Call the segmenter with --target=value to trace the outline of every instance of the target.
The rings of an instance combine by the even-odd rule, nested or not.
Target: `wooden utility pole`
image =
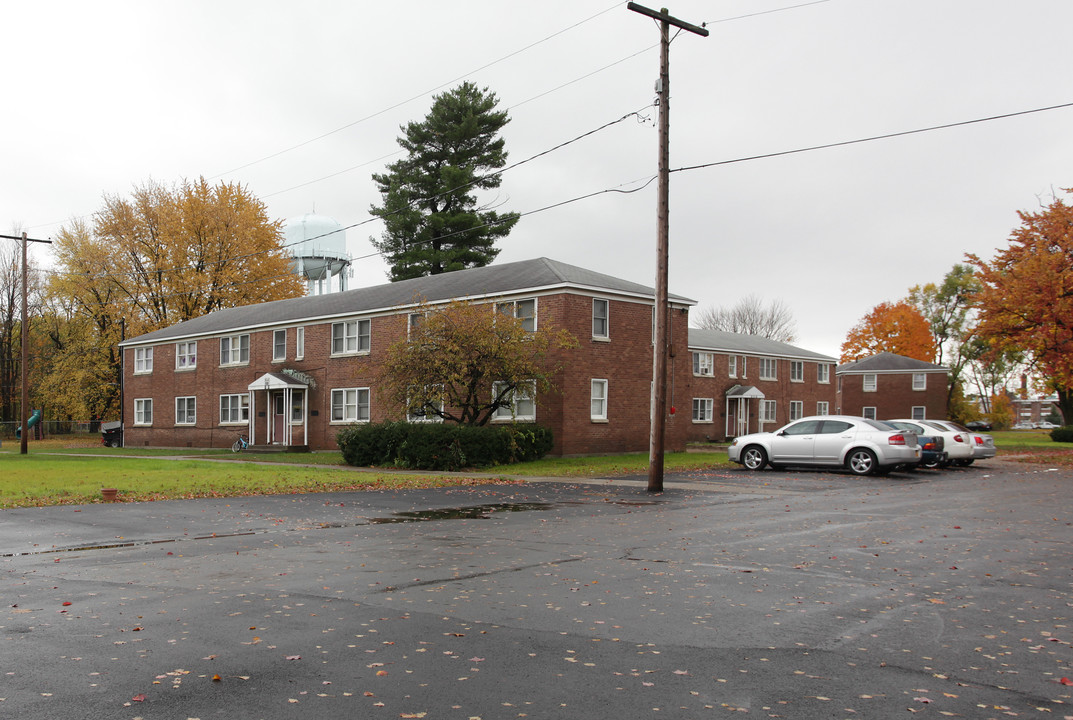
[[[20,433],[21,443],[20,454],[27,454],[28,448],[29,393],[28,370],[28,301],[27,242],[38,242],[51,244],[51,241],[44,240],[28,239],[25,230],[20,236],[0,235],[0,237],[16,240],[21,240],[22,245],[21,298],[22,303],[21,312],[21,429]]]
[[[663,492],[664,457],[666,418],[666,392],[667,358],[669,343],[668,289],[669,223],[669,65],[670,27],[673,26],[706,37],[710,33],[705,28],[692,25],[671,16],[666,8],[656,11],[629,1],[628,9],[658,20],[660,25],[660,72],[657,87],[659,110],[659,134],[657,206],[657,267],[655,301],[655,334],[653,352],[653,376],[650,413],[650,459],[647,490],[653,492]]]

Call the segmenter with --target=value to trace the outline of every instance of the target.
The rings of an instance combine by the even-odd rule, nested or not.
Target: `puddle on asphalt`
[[[380,524],[418,522],[440,520],[463,519],[488,519],[496,513],[507,512],[545,511],[556,507],[556,503],[501,503],[429,510],[395,512],[391,518],[369,518],[369,524]]]

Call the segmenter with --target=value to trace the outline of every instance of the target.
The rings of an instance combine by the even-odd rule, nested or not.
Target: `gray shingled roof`
[[[836,368],[836,374],[857,373],[911,372],[949,372],[949,369],[943,366],[888,352],[884,352],[853,362],[840,365]]]
[[[222,310],[127,340],[122,345],[138,345],[189,337],[197,337],[282,324],[323,320],[328,318],[401,309],[425,300],[431,302],[545,291],[560,288],[569,288],[652,299],[655,295],[653,288],[546,258],[539,258],[519,262],[498,264],[329,294],[283,300]],[[670,301],[692,305],[696,301],[672,295]]]
[[[774,356],[834,363],[837,359],[832,357],[759,336],[715,330],[690,328],[688,332],[689,349],[708,351],[755,355]]]

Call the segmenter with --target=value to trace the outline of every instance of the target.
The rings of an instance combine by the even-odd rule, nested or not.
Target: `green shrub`
[[[355,466],[390,466],[431,470],[455,470],[539,459],[551,449],[554,439],[550,429],[533,425],[498,425],[481,427],[439,423],[417,424],[402,422],[350,425],[338,433],[336,439],[346,463]]]
[[[1052,441],[1059,442],[1073,442],[1073,426],[1064,426],[1051,430],[1050,435]]]

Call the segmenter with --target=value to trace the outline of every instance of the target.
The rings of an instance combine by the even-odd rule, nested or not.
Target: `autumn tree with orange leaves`
[[[89,222],[76,218],[60,230],[54,244],[57,265],[49,280],[47,295],[51,319],[48,352],[49,369],[39,384],[49,390],[60,410],[78,419],[116,414],[120,373],[117,345],[124,330],[128,337],[169,326],[220,309],[302,296],[304,288],[283,245],[280,220],[271,219],[263,202],[238,183],[209,183],[204,177],[169,187],[153,181],[135,187],[129,197],[105,194],[103,206]]]
[[[967,255],[968,262],[975,267],[982,287],[973,299],[979,314],[977,335],[988,340],[996,352],[1021,350],[1028,354],[1030,363],[1058,394],[1059,406],[1067,424],[1073,422],[1073,207],[1054,195],[1051,202],[1036,212],[1018,211],[1022,224],[1011,233],[1008,247],[987,262],[972,254]]]
[[[878,305],[862,318],[849,332],[841,347],[840,361],[844,363],[851,362],[883,352],[889,352],[927,362],[934,362],[936,343],[928,322],[916,308],[904,300],[896,303],[885,302]]]

